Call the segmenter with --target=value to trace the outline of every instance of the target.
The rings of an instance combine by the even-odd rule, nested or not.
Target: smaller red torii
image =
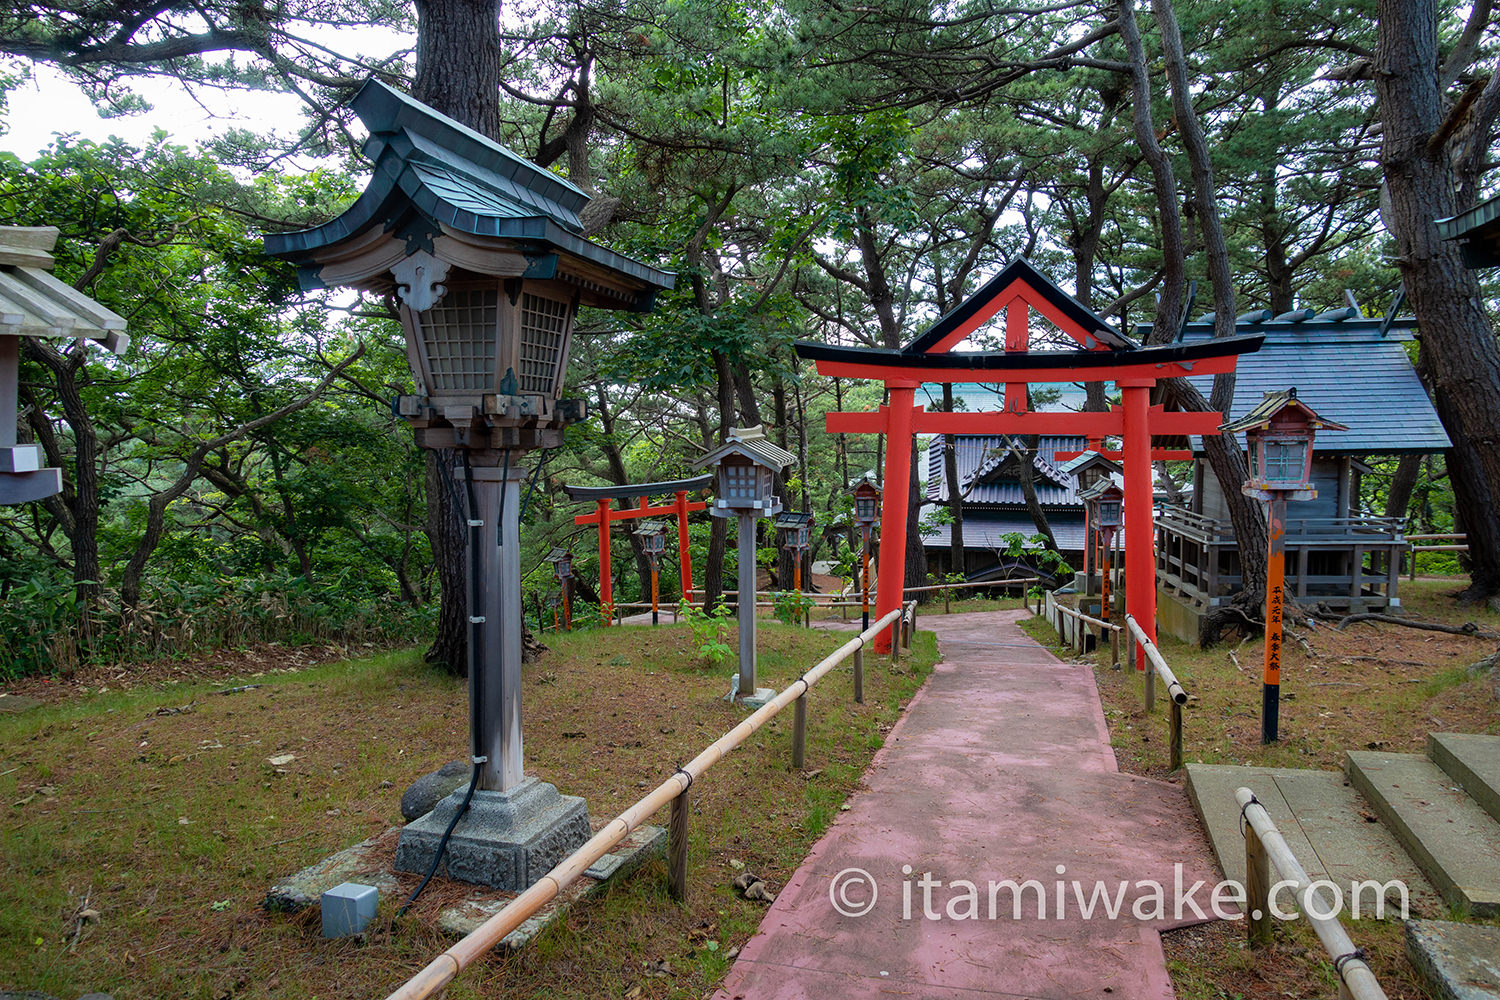
[[[687,500],[687,493],[709,487],[714,480],[711,474],[682,480],[600,487],[563,486],[564,493],[574,501],[593,501],[597,505],[595,513],[575,516],[574,523],[578,525],[598,525],[601,617],[603,626],[609,626],[613,615],[610,545],[610,526],[612,522],[676,515],[683,599],[692,601],[693,581],[689,548],[687,515],[691,512],[706,510],[706,502]],[[639,506],[622,510],[609,507],[612,500],[639,498]],[[649,504],[649,497],[675,493],[673,503],[653,506]]]

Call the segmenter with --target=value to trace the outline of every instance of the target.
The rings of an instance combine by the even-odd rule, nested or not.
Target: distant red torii
[[[1168,412],[1150,404],[1150,389],[1162,378],[1233,372],[1239,355],[1259,350],[1264,337],[1254,336],[1141,348],[1045,277],[1023,258],[1016,258],[972,296],[901,350],[838,347],[799,340],[794,346],[800,357],[813,360],[822,375],[884,381],[890,401],[871,413],[833,412],[825,418],[829,433],[882,433],[888,435],[881,521],[887,537],[881,547],[876,614],[883,615],[898,607],[903,596],[912,445],[915,433],[976,434],[1049,434],[1082,436],[1098,443],[1110,436],[1122,438],[1125,488],[1127,607],[1149,636],[1155,638],[1154,536],[1151,463],[1154,458],[1175,458],[1181,453],[1151,448],[1151,435],[1217,434],[1221,414]],[[1103,413],[1032,412],[1027,405],[1026,384],[1112,380],[1121,389],[1122,403]],[[915,403],[915,390],[923,383],[1004,382],[1004,404],[1001,412],[929,412]],[[1081,346],[1073,351],[1030,351],[1029,313],[1035,310]],[[950,350],[1004,309],[1005,349],[999,352],[955,353]],[[877,650],[889,650],[890,635],[877,639]]]

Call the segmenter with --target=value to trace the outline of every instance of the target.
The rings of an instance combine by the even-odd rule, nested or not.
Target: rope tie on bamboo
[[[1240,813],[1240,831],[1242,838],[1246,836],[1246,828],[1248,823],[1247,812],[1249,806],[1260,804],[1252,791],[1250,799],[1242,805]]]
[[[1364,962],[1368,957],[1366,951],[1361,948],[1355,948],[1354,950],[1334,958],[1334,968],[1341,981],[1344,981],[1345,975],[1344,968],[1350,961],[1357,961]]]
[[[674,773],[683,775],[686,779],[686,783],[681,790],[685,792],[690,788],[694,780],[694,776],[682,766],[679,766]]]

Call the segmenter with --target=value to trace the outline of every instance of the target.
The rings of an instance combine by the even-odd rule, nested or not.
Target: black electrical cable
[[[470,614],[470,665],[472,695],[470,716],[471,730],[471,757],[473,764],[469,785],[462,803],[449,823],[436,848],[432,864],[420,883],[398,910],[396,917],[401,917],[425,889],[439,867],[454,829],[469,807],[480,777],[482,762],[481,736],[479,719],[482,700],[483,671],[476,669],[474,663],[481,648],[483,617]],[[472,516],[478,509],[467,451],[461,451],[465,473],[465,486],[470,537],[470,575],[471,593],[477,597],[481,592],[481,576],[479,552],[481,523]],[[457,490],[445,460],[439,456],[438,465],[456,498]],[[497,537],[503,533],[503,520],[497,522]],[[502,476],[501,493],[503,511],[504,481]]]

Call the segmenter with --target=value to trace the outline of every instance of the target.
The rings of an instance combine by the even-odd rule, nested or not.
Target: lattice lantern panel
[[[500,292],[496,287],[453,288],[433,307],[418,314],[421,348],[431,380],[428,390],[433,396],[448,393],[476,394],[494,391],[496,375],[496,346],[499,332]]]

